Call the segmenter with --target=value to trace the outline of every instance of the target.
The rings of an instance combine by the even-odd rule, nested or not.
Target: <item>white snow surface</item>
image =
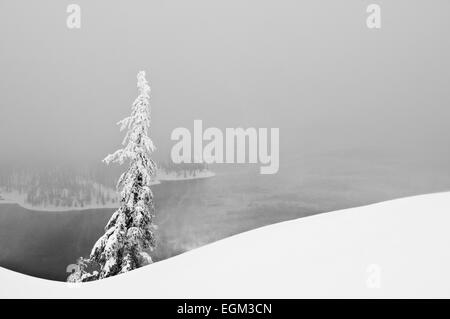
[[[435,298],[450,297],[450,192],[404,198],[356,208],[341,210],[271,225],[230,237],[183,254],[118,276],[94,282],[79,284],[70,284],[45,280],[31,277],[0,268],[0,298],[9,298],[201,298],[271,298],[350,297]]]

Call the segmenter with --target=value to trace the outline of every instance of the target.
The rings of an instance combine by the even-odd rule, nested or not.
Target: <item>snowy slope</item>
[[[76,286],[29,277],[0,268],[0,297],[141,297],[154,298],[251,297],[410,297],[450,297],[450,192],[406,198],[367,206],[328,213],[272,225],[234,236],[175,257],[110,279]]]

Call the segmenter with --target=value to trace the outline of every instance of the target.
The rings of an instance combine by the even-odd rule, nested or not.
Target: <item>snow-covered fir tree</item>
[[[154,215],[155,211],[152,192],[150,188],[150,183],[157,167],[150,156],[154,149],[154,145],[148,134],[150,123],[150,88],[145,77],[145,71],[140,71],[137,76],[139,95],[133,103],[131,115],[118,122],[121,131],[127,129],[123,143],[124,147],[107,156],[104,160],[107,164],[114,162],[121,164],[129,161],[129,167],[121,176],[117,184],[117,188],[120,193],[121,205],[118,210],[114,213],[105,228],[105,233],[95,244],[90,255],[90,259],[99,265],[98,278],[105,278],[129,271],[152,262],[146,251],[151,250],[155,247],[155,234]]]

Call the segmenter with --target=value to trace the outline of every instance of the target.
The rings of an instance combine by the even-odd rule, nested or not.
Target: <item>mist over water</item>
[[[115,123],[129,114],[131,104],[136,96],[136,72],[146,69],[152,90],[152,136],[158,149],[154,156],[165,160],[174,142],[170,141],[171,130],[180,126],[192,129],[194,119],[201,119],[206,127],[280,127],[281,161],[298,158],[311,152],[339,149],[409,148],[433,157],[433,152],[445,149],[448,158],[448,125],[450,95],[448,89],[450,45],[445,32],[450,29],[450,23],[445,14],[450,5],[446,2],[400,1],[384,4],[383,28],[376,32],[365,27],[365,6],[359,1],[336,2],[298,1],[212,1],[201,0],[164,2],[160,1],[113,4],[106,1],[78,1],[83,13],[81,29],[71,30],[66,27],[66,4],[46,0],[35,4],[20,0],[4,3],[0,12],[2,47],[0,54],[0,143],[2,150],[0,161],[22,162],[31,166],[41,163],[51,166],[62,162],[77,165],[97,163],[120,145],[123,136]]]

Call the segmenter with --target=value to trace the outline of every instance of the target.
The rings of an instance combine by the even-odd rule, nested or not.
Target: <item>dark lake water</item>
[[[353,207],[405,196],[448,190],[450,186],[449,163],[444,159],[431,161],[421,158],[397,158],[377,156],[377,161],[371,156],[349,157],[334,154],[332,160],[328,155],[295,161],[290,165],[284,165],[276,175],[259,175],[256,167],[242,167],[219,171],[216,177],[210,179],[162,183],[153,187],[157,209],[158,245],[152,256],[155,261],[165,259],[195,248],[238,233],[273,223],[339,209]],[[66,267],[75,262],[79,256],[87,256],[96,240],[102,235],[103,229],[112,213],[113,209],[103,209],[67,212],[47,212],[31,211],[16,205],[2,204],[0,208],[0,266],[30,275],[53,280],[66,280]],[[275,257],[277,252],[267,252]]]

